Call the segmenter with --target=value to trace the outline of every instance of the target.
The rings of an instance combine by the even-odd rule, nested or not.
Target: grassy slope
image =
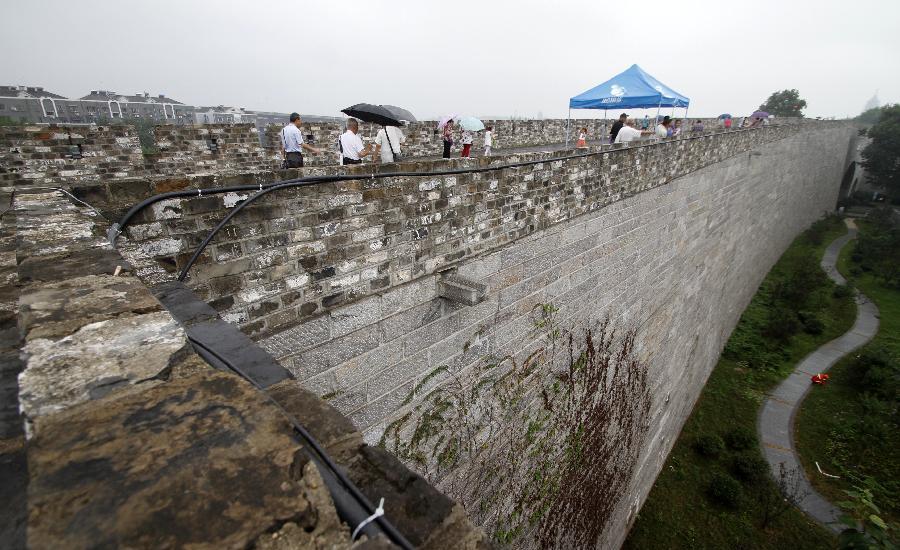
[[[692,448],[698,436],[704,434],[724,435],[736,427],[743,427],[755,435],[758,410],[765,393],[789,373],[795,363],[817,347],[847,330],[852,324],[855,306],[848,300],[832,299],[829,287],[822,290],[825,302],[821,314],[826,330],[818,336],[796,335],[785,348],[782,362],[776,370],[755,370],[735,360],[722,358],[713,371],[695,407],[659,476],[624,546],[631,549],[721,548],[792,549],[833,547],[833,537],[796,509],[791,509],[777,519],[764,531],[759,528],[760,514],[757,502],[750,494],[755,489],[745,485],[743,504],[735,511],[710,501],[705,492],[713,473],[728,471],[731,460],[738,452],[729,450],[717,458],[703,458]],[[798,255],[813,254],[819,259],[830,241],[847,232],[842,223],[832,225],[819,245],[811,245],[802,236],[793,243],[769,274],[768,280],[790,271]],[[759,323],[768,313],[765,295],[767,285],[765,281],[742,317],[741,323]],[[756,442],[751,448],[740,453],[763,456]],[[763,490],[776,491],[775,485],[766,476]]]
[[[840,480],[834,480],[818,474],[813,461],[817,461],[827,473],[838,473],[839,468],[830,458],[834,442],[843,441],[848,455],[847,463],[858,465],[851,469],[854,473],[872,476],[884,485],[892,485],[893,506],[883,495],[876,495],[876,502],[881,506],[885,519],[897,522],[900,517],[900,482],[900,433],[897,429],[896,412],[893,421],[894,429],[877,438],[858,437],[859,421],[866,416],[858,390],[847,382],[847,374],[851,366],[852,356],[842,360],[831,369],[829,385],[811,393],[804,402],[796,418],[795,434],[799,453],[811,482],[825,497],[837,502],[846,498],[842,490],[852,486],[846,476]],[[869,273],[864,272],[853,280],[853,284],[878,306],[880,315],[879,331],[874,339],[866,347],[882,345],[896,356],[900,356],[900,291],[884,287]],[[846,246],[842,252],[838,264],[839,269],[844,276],[849,278],[852,246]],[[885,413],[884,420],[891,424],[890,413]]]

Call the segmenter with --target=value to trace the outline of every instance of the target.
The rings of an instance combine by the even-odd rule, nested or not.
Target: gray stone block
[[[332,310],[329,314],[332,321],[332,337],[339,337],[354,331],[365,326],[376,323],[382,318],[381,303],[381,298],[377,296],[373,296],[348,305]]]
[[[294,375],[301,381],[316,375],[377,347],[379,342],[379,331],[377,325],[372,325],[340,338],[333,339],[322,345],[309,349],[294,357],[289,368]]]

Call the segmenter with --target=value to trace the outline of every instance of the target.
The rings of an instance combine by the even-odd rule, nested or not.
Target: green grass
[[[833,502],[846,499],[843,490],[852,488],[852,478],[870,476],[879,482],[886,490],[876,492],[875,501],[883,512],[882,517],[890,522],[900,522],[900,430],[896,399],[886,407],[877,406],[873,409],[872,397],[864,395],[854,382],[853,369],[857,367],[854,359],[867,350],[879,347],[900,358],[900,290],[885,287],[871,272],[859,272],[851,258],[854,246],[848,245],[842,252],[837,265],[843,275],[878,307],[880,315],[879,330],[873,341],[842,360],[831,369],[829,384],[810,393],[803,403],[796,419],[795,432],[797,447],[808,476],[816,489]],[[815,460],[828,473],[842,475],[838,481],[820,475],[815,466]],[[870,230],[870,226],[861,223],[860,231]]]
[[[817,335],[801,333],[786,341],[777,341],[761,335],[775,307],[774,296],[779,285],[814,257],[817,263],[828,244],[847,231],[840,220],[826,221],[819,242],[812,242],[805,234],[795,240],[766,278],[742,317],[682,431],[634,525],[624,546],[629,549],[730,549],[734,548],[779,549],[829,548],[835,546],[835,537],[792,507],[769,524],[766,529],[761,529],[762,508],[757,498],[758,494],[773,495],[778,489],[766,473],[753,482],[742,482],[743,494],[739,506],[731,508],[712,501],[708,495],[709,482],[717,475],[733,473],[732,463],[739,454],[761,461],[762,455],[756,434],[757,414],[765,393],[786,376],[800,359],[823,343],[846,331],[855,317],[855,306],[850,298],[836,298],[832,295],[833,285],[829,280],[819,280],[812,304],[804,307],[816,313],[823,322],[823,331]],[[694,447],[699,436],[713,434],[728,440],[728,434],[736,430],[751,434],[753,440],[747,449],[727,448],[717,457],[702,456]]]

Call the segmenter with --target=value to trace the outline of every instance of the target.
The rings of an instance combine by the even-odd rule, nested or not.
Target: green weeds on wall
[[[470,517],[492,534],[497,542],[517,547],[594,547],[628,486],[649,425],[650,398],[646,367],[634,356],[635,330],[617,334],[607,319],[592,330],[563,331],[555,322],[556,306],[541,303],[533,312],[535,328],[543,345],[519,361],[511,356],[484,362],[458,373],[444,366],[428,374],[413,391],[410,400],[441,375],[448,377],[438,388],[428,392],[410,412],[389,426],[380,443],[426,476],[465,507]]]

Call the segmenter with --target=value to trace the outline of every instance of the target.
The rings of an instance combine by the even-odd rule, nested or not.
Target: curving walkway
[[[774,475],[777,479],[782,463],[788,471],[796,469],[800,478],[800,492],[807,495],[798,505],[804,512],[823,525],[835,532],[840,532],[843,528],[838,522],[840,510],[814,490],[804,472],[795,448],[793,434],[794,417],[811,386],[810,376],[827,370],[841,358],[871,340],[878,330],[878,308],[859,292],[856,298],[857,308],[857,318],[852,328],[844,334],[820,347],[803,359],[789,376],[771,392],[765,400],[759,416],[758,429],[764,455]],[[832,242],[827,249],[821,262],[821,266],[831,279],[840,284],[846,282],[835,267],[840,249],[857,235],[856,226],[852,220],[846,218],[848,233]]]

